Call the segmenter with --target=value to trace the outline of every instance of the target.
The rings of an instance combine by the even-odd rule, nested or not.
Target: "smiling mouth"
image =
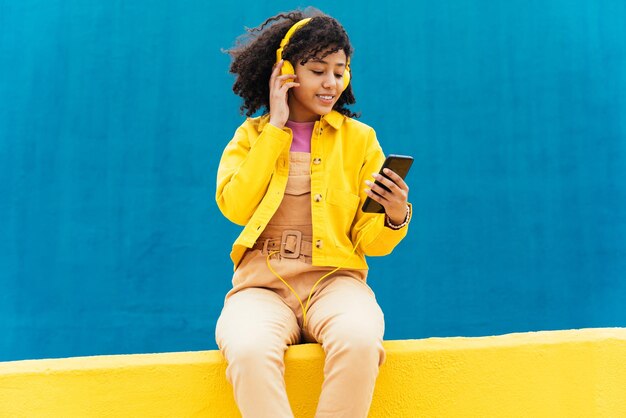
[[[323,101],[329,102],[333,100],[336,97],[333,95],[319,95],[318,93],[317,97]]]

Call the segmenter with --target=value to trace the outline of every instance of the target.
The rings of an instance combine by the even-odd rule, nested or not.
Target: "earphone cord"
[[[349,255],[341,262],[339,266],[324,275],[315,283],[310,292],[305,306],[295,290],[273,269],[270,263],[270,257],[275,254],[279,253],[281,251],[273,251],[269,253],[266,258],[266,262],[268,267],[273,274],[281,280],[296,297],[301,307],[303,314],[303,327],[307,326],[307,314],[311,298],[315,289],[320,282],[343,267],[343,264],[352,257],[359,243],[364,235],[363,232],[354,245]],[[321,128],[323,119],[323,115],[320,115],[320,120],[318,126],[318,137],[321,136]],[[362,231],[365,231],[369,225],[365,224]],[[374,221],[373,218],[370,222]]]
[[[307,326],[307,314],[311,298],[315,289],[321,281],[337,271],[342,268],[344,263],[353,255],[361,239],[364,235],[362,234],[354,245],[352,250],[348,257],[341,262],[339,266],[322,276],[314,285],[311,290],[307,299],[306,306],[303,303],[301,299],[296,292],[272,267],[270,263],[270,257],[275,254],[280,253],[280,251],[273,251],[267,254],[266,261],[267,265],[271,272],[283,282],[296,297],[301,307],[303,314],[303,327]]]

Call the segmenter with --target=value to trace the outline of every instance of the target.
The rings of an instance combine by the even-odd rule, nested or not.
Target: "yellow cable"
[[[310,301],[313,293],[318,284],[323,280],[343,267],[343,265],[354,253],[361,239],[365,235],[363,232],[355,244],[351,252],[338,267],[322,276],[314,285],[311,290],[307,299],[306,307],[303,305],[302,301],[298,295],[295,291],[279,274],[275,272],[270,263],[270,257],[275,254],[279,253],[281,251],[275,251],[268,253],[266,259],[266,263],[271,272],[283,282],[296,297],[300,304],[303,314],[303,327],[305,327],[307,323],[307,314],[309,307]]]
[[[293,288],[277,273],[275,271],[272,267],[270,263],[270,257],[275,254],[279,253],[281,251],[272,251],[274,252],[269,252],[266,258],[266,262],[268,267],[272,273],[282,281],[291,291],[296,297],[298,300],[303,311],[304,313],[304,305],[303,305],[301,300]],[[305,316],[304,314],[303,317]]]

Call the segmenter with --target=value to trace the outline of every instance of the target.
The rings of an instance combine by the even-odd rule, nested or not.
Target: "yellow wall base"
[[[380,373],[369,417],[401,418],[428,417],[585,417],[626,417],[626,328],[600,328],[591,329],[512,334],[477,338],[433,338],[422,340],[386,341],[387,361]],[[0,417],[239,417],[230,386],[225,379],[225,361],[218,351],[105,356],[60,359],[19,361],[0,363]],[[323,351],[318,344],[291,346],[286,353],[286,378],[290,400],[296,417],[313,417],[322,382]]]

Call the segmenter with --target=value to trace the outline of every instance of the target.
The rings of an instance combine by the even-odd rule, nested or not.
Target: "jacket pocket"
[[[356,195],[350,192],[337,189],[328,189],[327,196],[328,202],[334,205],[338,206],[342,206],[350,208],[356,208],[360,200],[359,196]]]
[[[329,208],[328,219],[331,232],[337,246],[346,246],[351,248],[352,244],[350,236],[350,230],[356,214],[360,200],[359,196],[347,191],[336,189],[327,189],[327,201],[333,208]]]

